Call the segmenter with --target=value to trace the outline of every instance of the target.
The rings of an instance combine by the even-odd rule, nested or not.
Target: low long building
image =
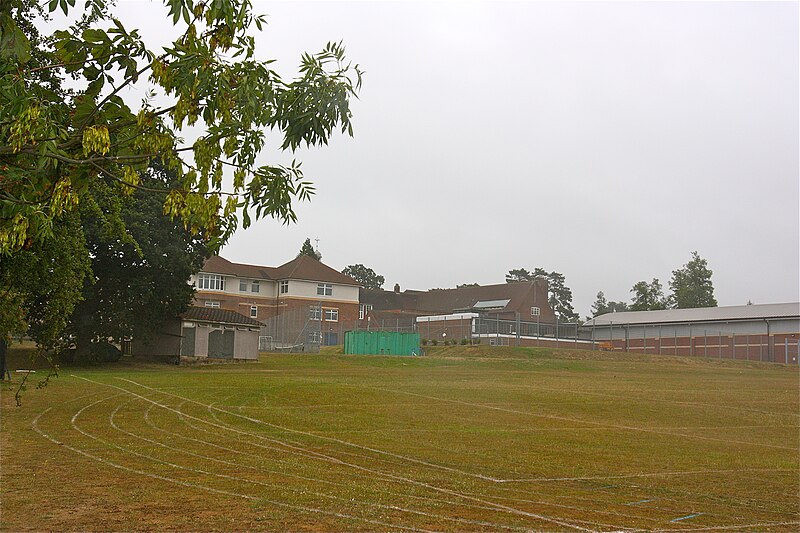
[[[798,364],[798,343],[800,339],[800,303],[787,303],[650,311],[619,312],[600,315],[587,322],[584,327],[591,330],[593,340],[606,343],[615,349],[637,352],[700,356],[788,363]]]

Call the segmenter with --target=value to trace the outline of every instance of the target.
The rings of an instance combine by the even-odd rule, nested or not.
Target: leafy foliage
[[[696,250],[692,255],[692,259],[682,267],[672,272],[672,278],[669,283],[672,294],[671,299],[675,308],[689,308],[712,307],[718,306],[714,295],[714,290],[711,278],[712,272],[707,265],[707,261],[699,256]]]
[[[510,270],[506,276],[506,282],[532,281],[538,277],[546,278],[548,282],[548,303],[560,321],[571,322],[578,320],[578,316],[572,305],[572,300],[573,296],[571,290],[566,284],[564,275],[555,271],[549,272],[542,268],[537,267],[531,272],[523,268]]]
[[[297,257],[304,255],[311,257],[316,260],[321,260],[321,254],[317,251],[314,248],[310,241],[310,238],[307,238],[302,245]]]
[[[595,317],[603,314],[615,312],[623,312],[629,310],[627,302],[607,301],[603,291],[599,291],[597,294],[596,299],[592,306],[592,313],[591,317]]]
[[[668,308],[668,299],[664,296],[662,286],[660,282],[657,278],[653,278],[652,282],[640,281],[635,284],[631,290],[634,295],[628,310],[632,311],[664,310]]]
[[[6,257],[0,257],[0,278],[2,285],[0,296],[0,330],[6,335],[27,334],[43,349],[53,349],[61,344],[63,330],[82,296],[81,289],[85,280],[91,280],[91,268],[87,246],[78,214],[73,212],[64,216],[53,225],[54,238],[34,243],[28,248]]]
[[[385,281],[384,276],[376,274],[374,270],[361,264],[348,265],[342,272],[342,274],[346,275],[359,282],[360,285],[368,289],[380,289],[383,285]]]
[[[190,232],[203,235],[215,251],[241,223],[246,229],[253,217],[275,217],[287,223],[297,219],[291,201],[308,199],[315,191],[296,161],[287,166],[258,164],[269,131],[279,136],[284,150],[327,143],[335,129],[352,135],[350,101],[361,85],[361,70],[347,62],[343,45],[330,42],[320,53],[303,55],[297,78],[285,82],[271,67],[272,61],[256,61],[252,26],[261,29],[265,19],[252,13],[251,0],[216,0],[212,2],[165,0],[177,37],[163,50],[150,49],[137,30],[128,28],[112,14],[113,4],[104,0],[88,0],[74,23],[43,40],[33,22],[43,9],[31,0],[0,1],[0,235],[0,253],[9,254],[53,236],[56,221],[77,208],[100,178],[111,183],[110,195],[125,196],[137,190],[158,194],[164,213],[181,219]],[[169,189],[152,189],[139,182],[141,173],[157,157],[178,179]],[[125,89],[135,84],[148,95],[140,104],[125,99]],[[48,9],[72,14],[75,0],[50,0]],[[190,145],[181,140],[189,128],[201,131]],[[65,89],[61,81],[69,76],[75,89]],[[231,185],[224,183],[225,168],[231,173]]]
[[[149,192],[138,191],[131,197],[122,198],[114,194],[113,186],[99,181],[94,184],[95,194],[81,203],[80,209],[94,277],[83,284],[83,298],[74,311],[68,331],[78,344],[78,355],[92,357],[91,347],[109,339],[119,342],[126,338],[146,339],[159,330],[165,321],[188,309],[195,291],[187,282],[191,274],[198,271],[208,253],[202,235],[193,235],[180,224],[162,213],[159,198]],[[152,189],[168,189],[178,178],[157,163],[142,177],[142,183]]]

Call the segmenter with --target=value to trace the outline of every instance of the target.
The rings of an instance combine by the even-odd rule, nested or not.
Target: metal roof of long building
[[[599,326],[612,324],[620,325],[700,322],[717,322],[782,318],[800,318],[800,303],[795,302],[791,303],[761,304],[704,308],[676,309],[653,311],[635,311],[608,313],[596,317],[588,321],[584,326]]]

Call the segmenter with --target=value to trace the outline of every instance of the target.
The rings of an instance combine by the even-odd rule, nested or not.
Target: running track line
[[[580,531],[595,532],[596,530],[586,528],[563,520],[525,511],[501,504],[471,496],[452,490],[404,477],[373,470],[357,465],[339,461],[341,464],[376,475],[402,481],[436,491],[455,496],[503,510],[513,514],[529,517]],[[75,377],[99,385],[120,390],[144,400],[155,404],[167,410],[176,411],[172,408],[129,390],[117,386],[96,381],[81,376],[71,375]],[[287,431],[317,437],[316,435],[310,433],[274,425],[269,423],[234,413],[217,407],[217,410],[255,423],[277,428]],[[200,402],[169,393],[123,378],[116,378],[155,392],[173,397],[206,407],[209,406]],[[370,450],[369,448],[327,437],[318,437],[324,440],[328,440]],[[412,462],[425,463],[421,461],[409,458]],[[397,455],[387,452],[376,452],[391,455]],[[246,435],[247,432],[238,431]],[[617,530],[623,530],[617,526]]]
[[[183,466],[149,455],[137,452],[123,446],[118,445],[84,431],[77,424],[77,419],[86,409],[110,399],[117,398],[120,394],[93,402],[80,410],[72,417],[71,424],[74,429],[91,439],[117,449],[129,455],[134,455],[181,470],[272,488],[274,484],[267,483],[236,476],[216,473],[190,467]],[[284,487],[293,492],[312,495],[333,500],[359,504],[369,507],[375,507],[392,510],[444,520],[469,524],[487,526],[515,531],[527,531],[527,529],[489,522],[450,517],[391,505],[387,505],[343,498],[314,491]],[[237,467],[242,467],[243,465],[175,448],[120,428],[114,420],[116,413],[124,406],[135,399],[131,398],[115,407],[109,415],[109,423],[111,427],[119,432],[134,438],[181,453],[196,457]],[[258,471],[286,475],[278,472],[250,467]],[[309,478],[302,478],[311,481],[322,481]]]
[[[468,402],[454,399],[442,398],[410,392],[383,388],[348,384],[352,387],[379,390],[392,393],[409,395],[444,402],[523,415],[542,418],[581,423],[617,429],[642,432],[707,440],[738,444],[773,448],[796,451],[798,448],[777,445],[739,441],[710,437],[651,429],[638,427],[604,423],[561,416],[540,414],[482,404]],[[495,482],[507,482],[515,480],[489,479]]]
[[[109,461],[67,444],[54,438],[37,427],[40,417],[52,410],[52,406],[38,415],[32,423],[32,428],[43,437],[57,445],[61,446],[95,461],[117,469],[141,475],[174,484],[253,501],[261,501],[273,505],[299,511],[334,516],[338,518],[353,519],[386,526],[417,531],[427,531],[412,528],[404,527],[363,518],[355,517],[334,512],[310,507],[289,504],[282,502],[232,492],[178,480],[122,465]]]

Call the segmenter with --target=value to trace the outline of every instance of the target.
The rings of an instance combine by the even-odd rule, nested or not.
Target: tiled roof
[[[201,270],[201,272],[230,275],[245,278],[272,280],[276,268],[236,263],[231,262],[219,256],[212,256],[206,260]]]
[[[676,309],[653,311],[636,311],[609,313],[598,316],[587,322],[585,326],[616,324],[639,324],[689,322],[749,320],[757,320],[773,318],[800,318],[800,303],[782,303],[778,304],[760,304],[704,308]]]
[[[190,307],[186,312],[181,315],[183,319],[205,322],[220,323],[234,325],[242,325],[259,327],[263,325],[256,320],[245,316],[233,311],[215,308],[199,307]]]
[[[510,310],[515,310],[521,305],[521,301],[533,290],[534,282],[516,282],[482,286],[472,286],[453,289],[432,290],[425,292],[417,293],[418,307],[428,311],[441,311],[450,312],[460,310],[470,310],[478,301],[501,300],[508,300],[504,308]]]
[[[300,256],[278,267],[269,267],[235,263],[218,256],[213,256],[206,260],[201,271],[203,272],[235,276],[243,278],[274,280],[283,280],[294,279],[308,281],[317,281],[335,283],[342,285],[359,286],[358,282],[317,260],[305,255]]]
[[[317,260],[306,255],[301,255],[296,258],[274,269],[274,279],[293,279],[309,281],[318,281],[334,283],[345,285],[359,286],[358,282]]]
[[[497,302],[498,306],[511,311],[518,310],[524,300],[534,289],[535,282],[517,282],[492,285],[463,287],[452,289],[441,289],[426,291],[420,291],[408,290],[401,293],[379,290],[361,289],[361,302],[372,304],[376,310],[402,310],[432,313],[448,313],[465,310],[471,310],[479,302]]]

